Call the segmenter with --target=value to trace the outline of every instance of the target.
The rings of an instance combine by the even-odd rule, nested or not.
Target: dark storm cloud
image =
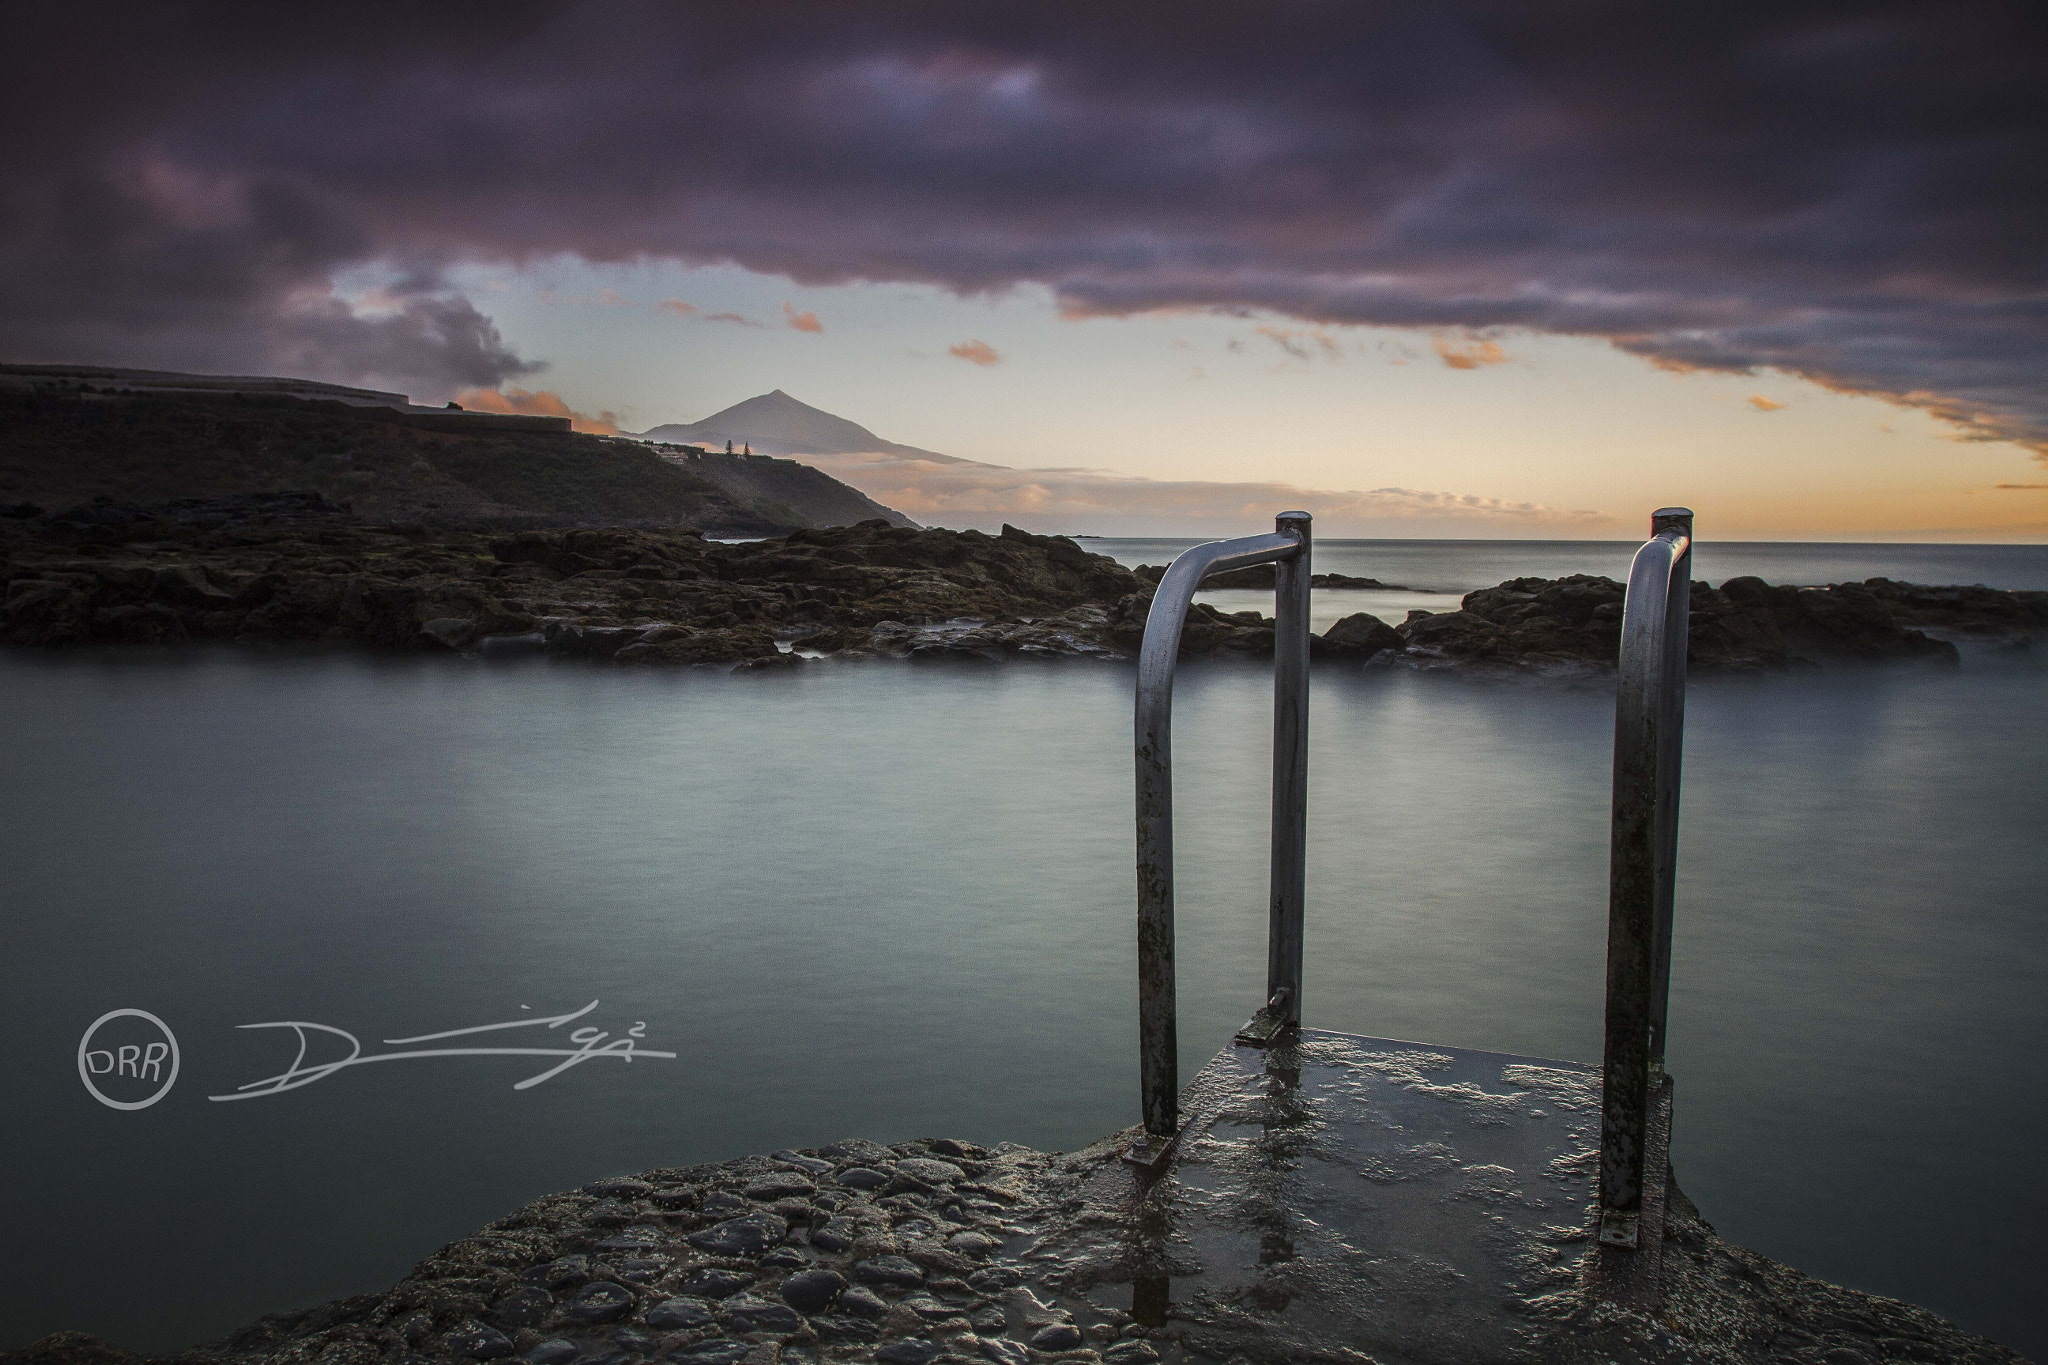
[[[812,284],[875,278],[988,292],[1041,281],[1073,315],[1181,308],[1274,311],[1306,322],[1538,330],[1603,338],[1673,368],[1783,368],[1839,389],[1913,402],[1982,434],[2048,446],[2048,267],[2044,267],[2048,42],[2033,6],[1944,3],[1647,7],[1633,4],[889,5],[420,7],[322,12],[160,7],[44,16],[6,48],[16,168],[0,189],[0,346],[12,354],[192,363],[192,353],[341,374],[413,375],[424,388],[516,375],[521,363],[442,281],[452,263],[538,259],[729,261]],[[334,271],[368,263],[397,272],[389,310],[361,319],[323,299]]]

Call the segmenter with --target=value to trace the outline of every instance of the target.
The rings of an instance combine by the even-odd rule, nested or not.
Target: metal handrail
[[[1599,1199],[1601,1244],[1628,1248],[1638,1247],[1652,1111],[1665,1084],[1664,1063],[1689,618],[1693,513],[1685,508],[1664,508],[1653,514],[1651,539],[1634,556],[1625,602],[1619,656],[1615,732]]]
[[[1178,1063],[1174,963],[1174,880],[1170,730],[1172,687],[1182,631],[1195,591],[1212,574],[1268,562],[1276,563],[1275,694],[1267,1004],[1254,1018],[1276,1029],[1300,1019],[1305,848],[1311,517],[1304,511],[1279,513],[1274,533],[1191,547],[1172,562],[1155,590],[1139,654],[1134,712],[1141,1088],[1145,1136],[1134,1147],[1129,1159],[1143,1166],[1161,1161],[1178,1128]]]

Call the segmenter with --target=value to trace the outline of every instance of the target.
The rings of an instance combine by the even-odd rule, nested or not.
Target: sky
[[[422,401],[562,409],[625,431],[694,419],[775,387],[897,440],[1007,471],[832,467],[922,521],[1110,533],[1259,525],[1286,499],[1316,512],[1324,534],[1632,537],[1656,505],[1693,505],[1704,538],[2048,541],[2048,20],[2037,6],[1992,4],[1461,4],[664,6],[613,2],[472,7],[23,6],[0,48],[0,110],[24,135],[0,157],[0,358],[290,374],[404,389]]]

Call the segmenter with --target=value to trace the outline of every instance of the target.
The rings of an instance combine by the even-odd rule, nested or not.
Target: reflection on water
[[[3,1065],[15,1126],[2,1345],[75,1326],[139,1347],[172,1348],[275,1309],[387,1284],[433,1248],[544,1191],[619,1172],[864,1135],[1076,1146],[1132,1120],[1135,1105],[1128,672],[1110,665],[1021,664],[996,670],[826,663],[773,679],[355,656],[208,653],[175,658],[4,655],[4,879],[13,913],[17,1035]],[[2042,671],[1974,661],[1962,671],[1698,684],[1692,694],[1672,1017],[1680,1179],[1724,1233],[1818,1273],[1916,1300],[2039,1354],[2045,1342],[2020,1315],[2047,1263],[2032,1232],[2047,1212],[2032,1139],[2048,1114],[2039,1044],[2048,1011]],[[1540,1056],[1598,1057],[1611,697],[1600,689],[1320,669],[1314,681],[1307,1018],[1318,1027]],[[1253,666],[1192,668],[1175,708],[1180,779],[1182,1066],[1190,1076],[1248,1014],[1262,985],[1270,675]],[[676,1060],[580,1067],[522,1092],[533,1058],[478,1057],[357,1066],[253,1104],[207,1102],[291,1063],[289,1032],[237,1026],[292,1019],[345,1028],[366,1047],[589,1002]],[[74,1054],[87,1025],[114,1008],[149,1009],[177,1031],[183,1068],[174,1091],[146,1111],[107,1109],[80,1086]]]

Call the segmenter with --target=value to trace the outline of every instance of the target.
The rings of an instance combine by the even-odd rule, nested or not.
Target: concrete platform
[[[1583,1064],[1305,1030],[1275,1046],[1230,1048],[1213,1059],[1183,1093],[1183,1133],[1162,1174],[1148,1181],[1111,1166],[1091,1180],[1087,1199],[1100,1213],[1069,1223],[1059,1246],[1042,1246],[1068,1292],[1152,1326],[1175,1322],[1217,1336],[1207,1354],[1230,1355],[1232,1342],[1254,1338],[1299,1355],[1398,1362],[1528,1359],[1590,1288],[1601,1298],[1641,1307],[1654,1305],[1664,1192],[1659,1178],[1642,1252],[1610,1251],[1594,1241],[1600,1076]],[[1649,1165],[1662,1177],[1667,1116]]]

